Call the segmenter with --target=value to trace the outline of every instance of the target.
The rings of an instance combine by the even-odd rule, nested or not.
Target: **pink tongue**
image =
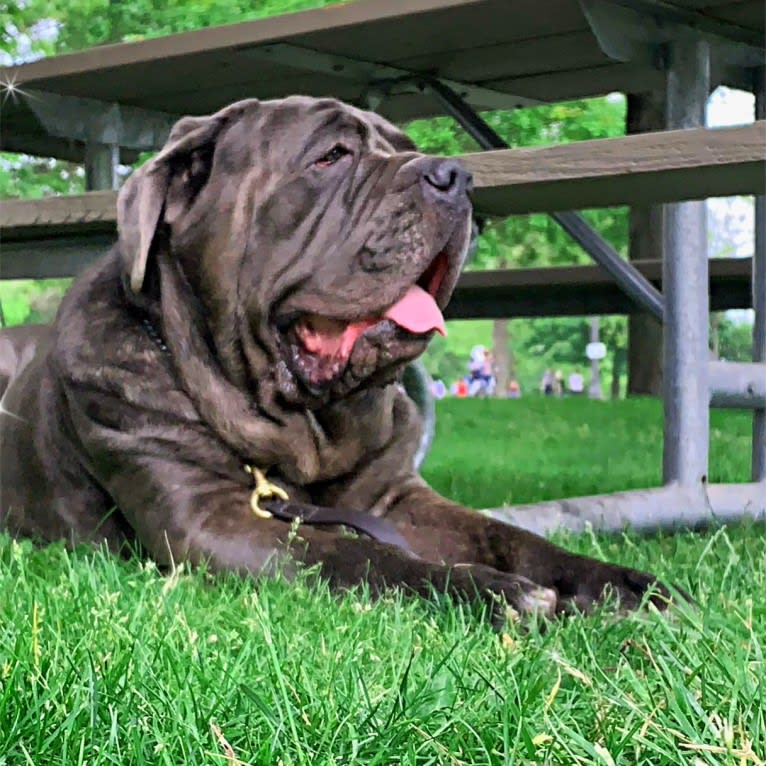
[[[358,322],[346,324],[340,321],[312,315],[310,321],[300,325],[299,332],[303,344],[307,351],[338,359],[348,359],[356,341],[363,332],[376,323],[375,319],[362,320]],[[417,286],[412,286],[401,300],[388,309],[384,316],[411,333],[422,334],[434,330],[443,335],[447,334],[444,318],[433,297],[425,290]]]
[[[447,332],[443,316],[434,299],[427,291],[414,284],[403,298],[386,311],[384,316],[410,332],[419,334],[435,330],[445,337]]]

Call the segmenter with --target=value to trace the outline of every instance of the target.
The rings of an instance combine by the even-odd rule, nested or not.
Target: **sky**
[[[754,250],[754,203],[752,197],[736,197],[708,199],[708,231],[709,255],[713,257],[721,255],[732,257],[752,257]],[[754,97],[750,93],[719,87],[711,96],[708,102],[706,118],[708,127],[720,127],[751,123],[754,118]],[[753,323],[754,311],[749,310],[733,310],[726,312],[728,318],[735,322]]]
[[[715,257],[725,250],[727,255],[748,257],[753,255],[754,227],[754,205],[751,197],[711,199],[708,203],[710,255]],[[720,87],[711,96],[708,102],[706,121],[709,127],[720,127],[750,123],[754,118],[754,98],[752,94],[741,91]]]

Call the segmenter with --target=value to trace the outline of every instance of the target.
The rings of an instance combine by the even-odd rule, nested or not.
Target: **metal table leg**
[[[703,200],[666,205],[666,242],[663,269],[663,291],[666,299],[664,335],[664,446],[663,477],[666,484],[676,482],[683,485],[702,487],[707,478],[709,437],[708,336],[709,310],[706,204]],[[667,127],[671,129],[703,126],[710,84],[710,66],[709,45],[706,41],[684,41],[675,41],[671,46],[667,76]]]
[[[766,363],[766,196],[757,196],[755,202],[755,241],[753,271],[753,304],[755,312],[753,334],[753,362]],[[752,458],[752,482],[766,482],[766,408],[754,410]],[[755,103],[755,119],[766,119],[766,67],[760,67],[755,73],[754,83]]]

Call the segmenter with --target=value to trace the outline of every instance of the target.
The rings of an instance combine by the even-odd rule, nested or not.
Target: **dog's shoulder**
[[[118,350],[132,331],[127,302],[122,289],[118,255],[114,250],[104,258],[100,259],[83,271],[74,281],[62,300],[53,328],[52,352],[61,370],[74,371],[79,367],[86,367],[103,360],[105,354]]]
[[[121,430],[130,430],[150,416],[161,422],[175,420],[195,424],[199,419],[197,411],[179,386],[172,362],[159,336],[152,333],[153,324],[147,327],[147,315],[130,300],[124,285],[124,271],[117,248],[78,276],[64,297],[54,325],[46,372],[53,388],[60,392],[67,408],[76,406],[88,412],[88,418]]]

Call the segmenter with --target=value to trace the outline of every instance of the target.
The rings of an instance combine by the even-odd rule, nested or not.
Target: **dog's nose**
[[[429,158],[422,168],[421,182],[427,198],[437,202],[454,202],[472,190],[472,176],[458,161],[450,159]]]

